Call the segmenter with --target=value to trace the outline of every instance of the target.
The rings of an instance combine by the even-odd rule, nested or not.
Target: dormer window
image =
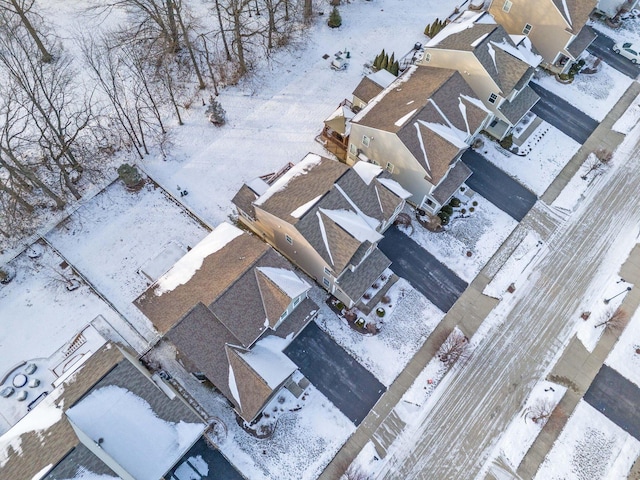
[[[522,31],[523,34],[528,36],[533,26],[527,23],[524,27]]]
[[[494,104],[496,103],[498,97],[495,93],[491,93],[489,98],[488,99],[489,103]]]
[[[508,0],[505,0],[502,10],[508,14],[513,4],[512,1]]]

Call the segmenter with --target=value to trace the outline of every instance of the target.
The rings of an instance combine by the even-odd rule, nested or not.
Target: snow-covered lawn
[[[629,323],[611,352],[605,362],[608,365],[613,368],[629,380],[633,382],[640,387],[640,309],[638,309],[632,317]]]
[[[177,259],[178,255],[186,253],[188,247],[193,247],[208,233],[207,229],[152,183],[148,183],[138,192],[127,191],[122,183],[117,181],[78,210],[55,230],[48,233],[47,239],[114,304],[116,308],[126,316],[147,339],[154,339],[153,328],[148,320],[132,303],[148,286],[152,281],[140,271],[165,273]]]
[[[627,433],[584,401],[580,401],[559,437],[537,472],[535,480],[585,479],[592,480],[605,479],[619,479],[626,478],[631,467],[640,453],[640,442]]]
[[[496,456],[504,461],[515,471],[544,426],[549,419],[546,415],[550,415],[562,398],[566,391],[565,387],[546,381],[541,381],[534,387],[518,415],[514,417],[494,451],[492,456]],[[486,462],[485,466],[490,467],[490,462]],[[536,422],[533,417],[540,417]]]
[[[456,218],[455,211],[449,224],[443,232],[434,233],[426,229],[415,220],[415,214],[409,206],[404,210],[412,217],[413,233],[410,227],[400,227],[401,230],[458,275],[462,279],[467,282],[471,282],[518,224],[513,218],[476,193],[471,201],[460,206],[456,211],[467,210],[463,217]],[[471,251],[471,257],[466,253]],[[478,202],[474,207],[473,202]]]
[[[623,16],[622,15],[623,21],[619,27],[615,28],[610,27],[601,21],[591,20],[588,23],[591,27],[609,37],[616,42],[621,41],[640,42],[640,23],[638,20],[639,11],[635,10],[632,12]]]
[[[390,300],[389,304],[381,305],[388,312],[383,319],[380,332],[375,335],[364,335],[351,328],[344,319],[339,318],[328,306],[325,301],[327,293],[316,287],[311,292],[311,296],[320,307],[320,316],[315,322],[385,385],[389,387],[440,321],[444,315],[439,309],[418,292],[412,288],[406,280],[401,279],[386,293]],[[374,309],[369,316],[372,322],[378,320]]]
[[[602,61],[596,74],[578,74],[571,84],[563,84],[557,81],[554,76],[541,71],[537,72],[535,82],[563,99],[596,120],[601,121],[613,107],[631,84],[633,80]]]
[[[494,141],[485,138],[481,153],[492,163],[527,187],[537,195],[541,196],[580,147],[579,143],[569,137],[553,126],[543,121],[519,149],[519,153],[526,153],[526,156],[517,155],[499,147]]]

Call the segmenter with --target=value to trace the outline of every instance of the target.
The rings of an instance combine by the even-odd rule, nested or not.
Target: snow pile
[[[297,365],[281,352],[288,342],[275,336],[268,336],[255,344],[249,352],[238,354],[245,360],[249,366],[259,374],[266,382],[271,389],[275,389],[283,383],[291,374],[297,370]]]
[[[71,422],[92,440],[103,439],[99,446],[137,480],[155,480],[163,475],[191,446],[203,432],[204,424],[176,423],[167,422],[157,417],[147,402],[126,389],[113,385],[95,390],[66,412]]]
[[[293,210],[290,215],[295,218],[300,218],[308,211],[321,199],[323,195],[321,194],[309,201]]]
[[[371,181],[375,178],[382,173],[383,169],[379,166],[372,163],[367,162],[363,161],[358,161],[353,165],[353,169],[361,178],[367,185],[370,185]]]
[[[157,287],[154,291],[155,295],[160,296],[165,293],[173,290],[180,285],[187,283],[200,268],[205,258],[220,250],[237,237],[244,232],[233,225],[226,223],[220,225],[177,262],[169,271],[158,280]]]
[[[349,210],[328,210],[320,208],[319,211],[328,217],[360,242],[370,241],[373,245],[384,237],[379,233],[357,213]]]
[[[411,196],[411,193],[406,190],[396,181],[392,179],[386,178],[380,178],[378,181],[396,195],[404,200],[405,200]]]
[[[255,205],[263,205],[272,195],[285,189],[290,181],[296,177],[307,173],[320,163],[322,159],[319,155],[309,154],[290,169],[279,178],[255,201]]]

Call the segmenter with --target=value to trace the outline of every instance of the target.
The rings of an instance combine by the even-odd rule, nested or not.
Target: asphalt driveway
[[[607,365],[603,365],[584,396],[584,400],[624,430],[637,439],[640,440],[640,396],[640,388]]]
[[[589,53],[590,53],[601,59],[615,69],[627,76],[634,79],[640,74],[640,65],[634,64],[626,58],[613,52],[612,48],[615,42],[614,40],[600,33],[599,32],[597,37],[587,49]]]
[[[531,88],[540,96],[540,100],[535,104],[531,111],[550,124],[557,128],[571,138],[583,145],[587,139],[599,124],[599,122],[579,110],[563,99],[545,89],[534,82],[530,82]]]
[[[218,450],[211,447],[207,444],[202,436],[173,468],[169,472],[164,478],[168,480],[244,480],[244,478],[229,462]]]
[[[467,185],[517,221],[521,221],[537,201],[537,196],[474,150],[468,149],[462,156],[463,162],[474,172],[466,182]]]
[[[327,334],[318,327],[315,323],[311,322],[295,340],[283,351],[298,367],[305,377],[357,426],[362,422],[386,389],[375,377],[352,357]]]
[[[378,245],[381,251],[393,262],[391,268],[398,275],[406,279],[411,285],[445,313],[449,310],[469,285],[412,239],[393,226],[387,230],[383,239]]]

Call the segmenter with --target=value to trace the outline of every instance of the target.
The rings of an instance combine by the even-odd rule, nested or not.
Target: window
[[[331,272],[329,268],[325,266],[324,269],[324,273],[327,275],[331,276]]]
[[[288,309],[287,311],[286,309],[280,317],[279,321],[281,321],[285,318],[286,318],[288,314]]]
[[[503,11],[508,13],[510,10],[513,4],[512,1],[508,0],[505,0],[504,4],[502,8]]]
[[[355,144],[351,143],[350,142],[349,150],[352,155],[356,155],[357,154],[357,150]]]
[[[525,35],[529,35],[530,32],[533,26],[527,23],[524,27],[522,33]]]
[[[426,62],[430,62],[431,58],[431,54],[432,53],[429,52],[425,53],[424,61]]]
[[[490,104],[495,104],[496,101],[498,97],[497,96],[495,93],[491,93],[491,94],[488,100]]]
[[[393,163],[387,162],[386,166],[386,170],[391,173],[393,173],[394,169],[394,165],[392,164]]]
[[[285,234],[285,238],[288,244],[293,245],[293,241],[291,237],[287,234]]]
[[[325,277],[323,277],[323,283],[325,287],[329,288],[331,284],[329,280]]]
[[[296,297],[298,298],[294,299],[293,305],[294,307],[297,306],[300,302],[300,297]]]
[[[370,138],[368,136],[364,135],[363,134],[362,143],[365,147],[369,147],[370,143]]]

